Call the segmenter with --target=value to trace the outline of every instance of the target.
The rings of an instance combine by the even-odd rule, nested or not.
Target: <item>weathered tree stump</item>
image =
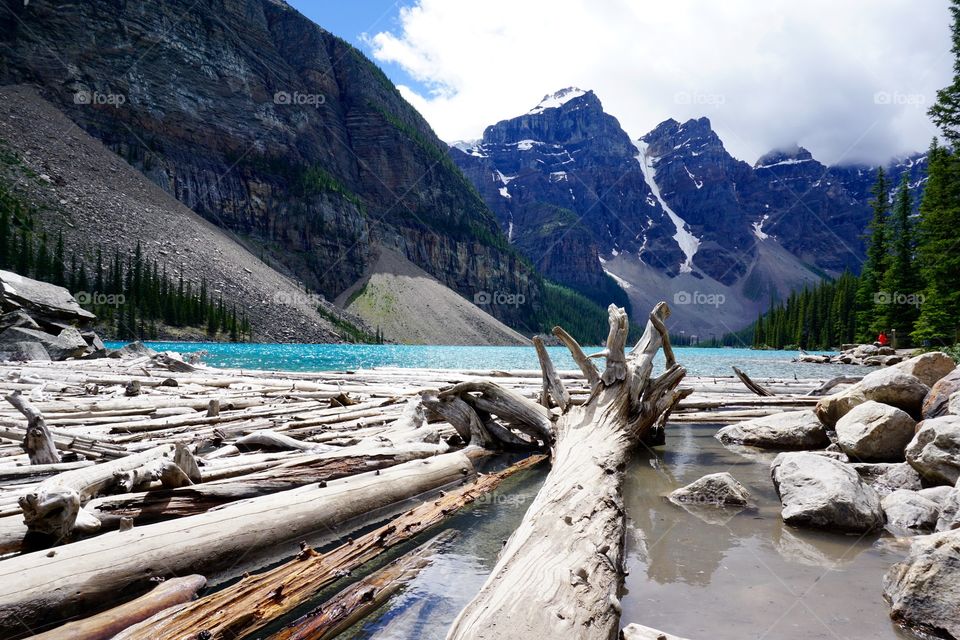
[[[610,305],[610,332],[602,355],[608,363],[586,404],[578,406],[568,405],[552,429],[553,464],[547,479],[515,533],[511,536],[484,587],[454,622],[447,638],[457,640],[502,640],[518,638],[577,638],[581,640],[612,640],[619,631],[620,607],[617,594],[623,579],[623,542],[626,522],[620,487],[631,451],[657,423],[664,422],[672,407],[689,392],[676,389],[686,371],[675,363],[664,322],[670,312],[663,302],[652,311],[645,333],[629,355],[623,353],[628,327],[626,312]],[[652,377],[654,356],[663,347],[668,367],[660,376]]]

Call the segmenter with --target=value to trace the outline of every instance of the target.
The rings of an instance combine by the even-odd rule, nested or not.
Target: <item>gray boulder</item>
[[[920,423],[916,434],[905,450],[906,460],[912,466],[928,481],[937,484],[955,485],[960,475],[960,416],[948,415],[925,420]]]
[[[905,463],[854,463],[850,465],[869,486],[870,486],[882,497],[900,489],[905,489],[919,492],[922,488],[921,476],[913,467]]]
[[[922,417],[925,419],[946,415],[949,411],[948,406],[949,398],[960,390],[960,369],[955,369],[935,383],[925,398],[922,407]]]
[[[144,356],[156,356],[157,352],[149,348],[140,341],[137,341],[127,344],[120,348],[109,352],[108,357],[113,358],[134,358]]]
[[[891,617],[894,621],[922,634],[940,638],[960,638],[960,533],[960,529],[920,537],[913,539],[908,557],[890,569],[884,579],[884,596],[891,606]]]
[[[686,639],[648,627],[633,623],[624,627],[621,633],[622,640],[686,640]]]
[[[954,488],[946,485],[942,485],[934,487],[927,488],[916,490],[919,494],[933,501],[942,507],[946,499],[950,495]]]
[[[7,350],[6,345],[23,342],[32,342],[39,343],[46,351],[52,360],[62,360],[83,355],[87,345],[78,331],[72,328],[66,329],[57,336],[38,330],[21,327],[11,327],[0,334],[0,350]]]
[[[837,443],[842,450],[853,459],[878,462],[903,460],[905,447],[909,444],[915,433],[916,422],[903,410],[871,400],[855,407],[836,422]]]
[[[8,271],[0,271],[0,286],[5,303],[9,307],[22,307],[32,315],[61,321],[85,323],[94,320],[95,316],[81,307],[67,289],[59,286],[27,278]]]
[[[33,329],[40,329],[39,325],[25,312],[21,309],[16,309],[0,316],[0,333],[11,327],[23,327]]]
[[[960,529],[960,480],[957,485],[948,491],[945,497],[940,503],[940,507],[939,516],[935,528],[937,532]]]
[[[851,466],[830,458],[803,452],[792,452],[778,455],[771,467],[771,475],[782,504],[782,515],[785,522],[789,525],[821,528],[845,532],[865,532],[880,528],[885,523],[880,495],[865,483]]]
[[[687,485],[672,492],[669,497],[671,501],[688,504],[726,506],[747,506],[750,502],[751,496],[748,490],[729,473],[724,472],[706,475]]]
[[[38,342],[19,342],[11,344],[13,348],[11,352],[10,360],[26,362],[27,361],[50,361],[51,357],[42,344]]]
[[[922,354],[914,357],[898,365],[897,368],[905,373],[915,376],[925,385],[930,387],[956,369],[956,364],[951,357],[942,352],[935,351]]]
[[[719,430],[715,437],[725,444],[738,444],[771,449],[790,450],[823,448],[830,444],[826,431],[812,410],[785,412],[730,425]]]
[[[866,402],[871,400],[903,409],[912,415],[919,416],[923,401],[929,391],[929,387],[917,377],[900,369],[899,365],[869,373],[859,384],[860,391]]]
[[[893,492],[882,499],[882,506],[887,522],[887,527],[893,531],[932,532],[937,524],[939,507],[936,503],[914,491],[901,489]]]

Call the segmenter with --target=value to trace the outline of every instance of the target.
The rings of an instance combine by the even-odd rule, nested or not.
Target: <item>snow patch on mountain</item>
[[[528,115],[534,115],[539,114],[547,109],[559,107],[573,99],[584,95],[587,93],[579,88],[569,87],[550,95],[545,96],[538,105],[528,112]]]
[[[632,288],[632,284],[626,280],[618,276],[612,272],[604,268],[604,272],[620,285],[625,290]]]
[[[636,159],[640,164],[645,181],[656,199],[673,223],[676,229],[676,233],[673,237],[684,254],[686,259],[680,266],[680,273],[690,273],[694,270],[692,261],[700,245],[700,239],[693,235],[687,228],[686,222],[670,208],[662,196],[656,181],[656,170],[654,166],[655,158],[647,154],[648,144],[642,140],[638,140],[634,143],[638,152]]]
[[[762,228],[764,223],[770,216],[765,214],[761,220],[752,224],[753,234],[760,240],[764,240],[769,238],[769,234],[763,232]]]

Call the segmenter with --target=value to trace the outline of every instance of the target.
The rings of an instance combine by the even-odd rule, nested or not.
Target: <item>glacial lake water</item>
[[[507,370],[540,368],[532,346],[491,347],[485,346],[356,345],[326,344],[269,344],[178,342],[147,342],[155,350],[170,350],[182,352],[207,352],[201,361],[213,366],[232,368],[302,371],[337,371],[379,367],[417,367],[447,369]],[[674,348],[678,361],[687,368],[688,375],[709,376],[732,376],[731,366],[736,365],[753,377],[762,378],[778,377],[827,378],[842,374],[863,375],[863,368],[845,365],[828,365],[791,362],[799,354],[794,351],[758,351],[747,349],[717,349],[690,347]],[[549,347],[549,352],[556,367],[560,369],[576,369],[575,364],[565,347]],[[125,343],[114,342],[107,345],[115,349]]]

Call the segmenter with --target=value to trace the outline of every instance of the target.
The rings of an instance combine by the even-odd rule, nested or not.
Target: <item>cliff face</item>
[[[445,147],[386,77],[356,49],[317,26],[280,0],[173,0],[143,3],[119,0],[63,4],[45,0],[27,3],[10,3],[0,20],[0,81],[33,83],[74,121],[142,171],[159,186],[205,218],[240,235],[254,251],[332,299],[360,277],[373,260],[377,243],[396,250],[449,287],[470,298],[478,291],[504,291],[524,295],[527,306],[490,306],[492,314],[520,327],[541,301],[536,274],[509,248],[491,212],[447,157]]]

